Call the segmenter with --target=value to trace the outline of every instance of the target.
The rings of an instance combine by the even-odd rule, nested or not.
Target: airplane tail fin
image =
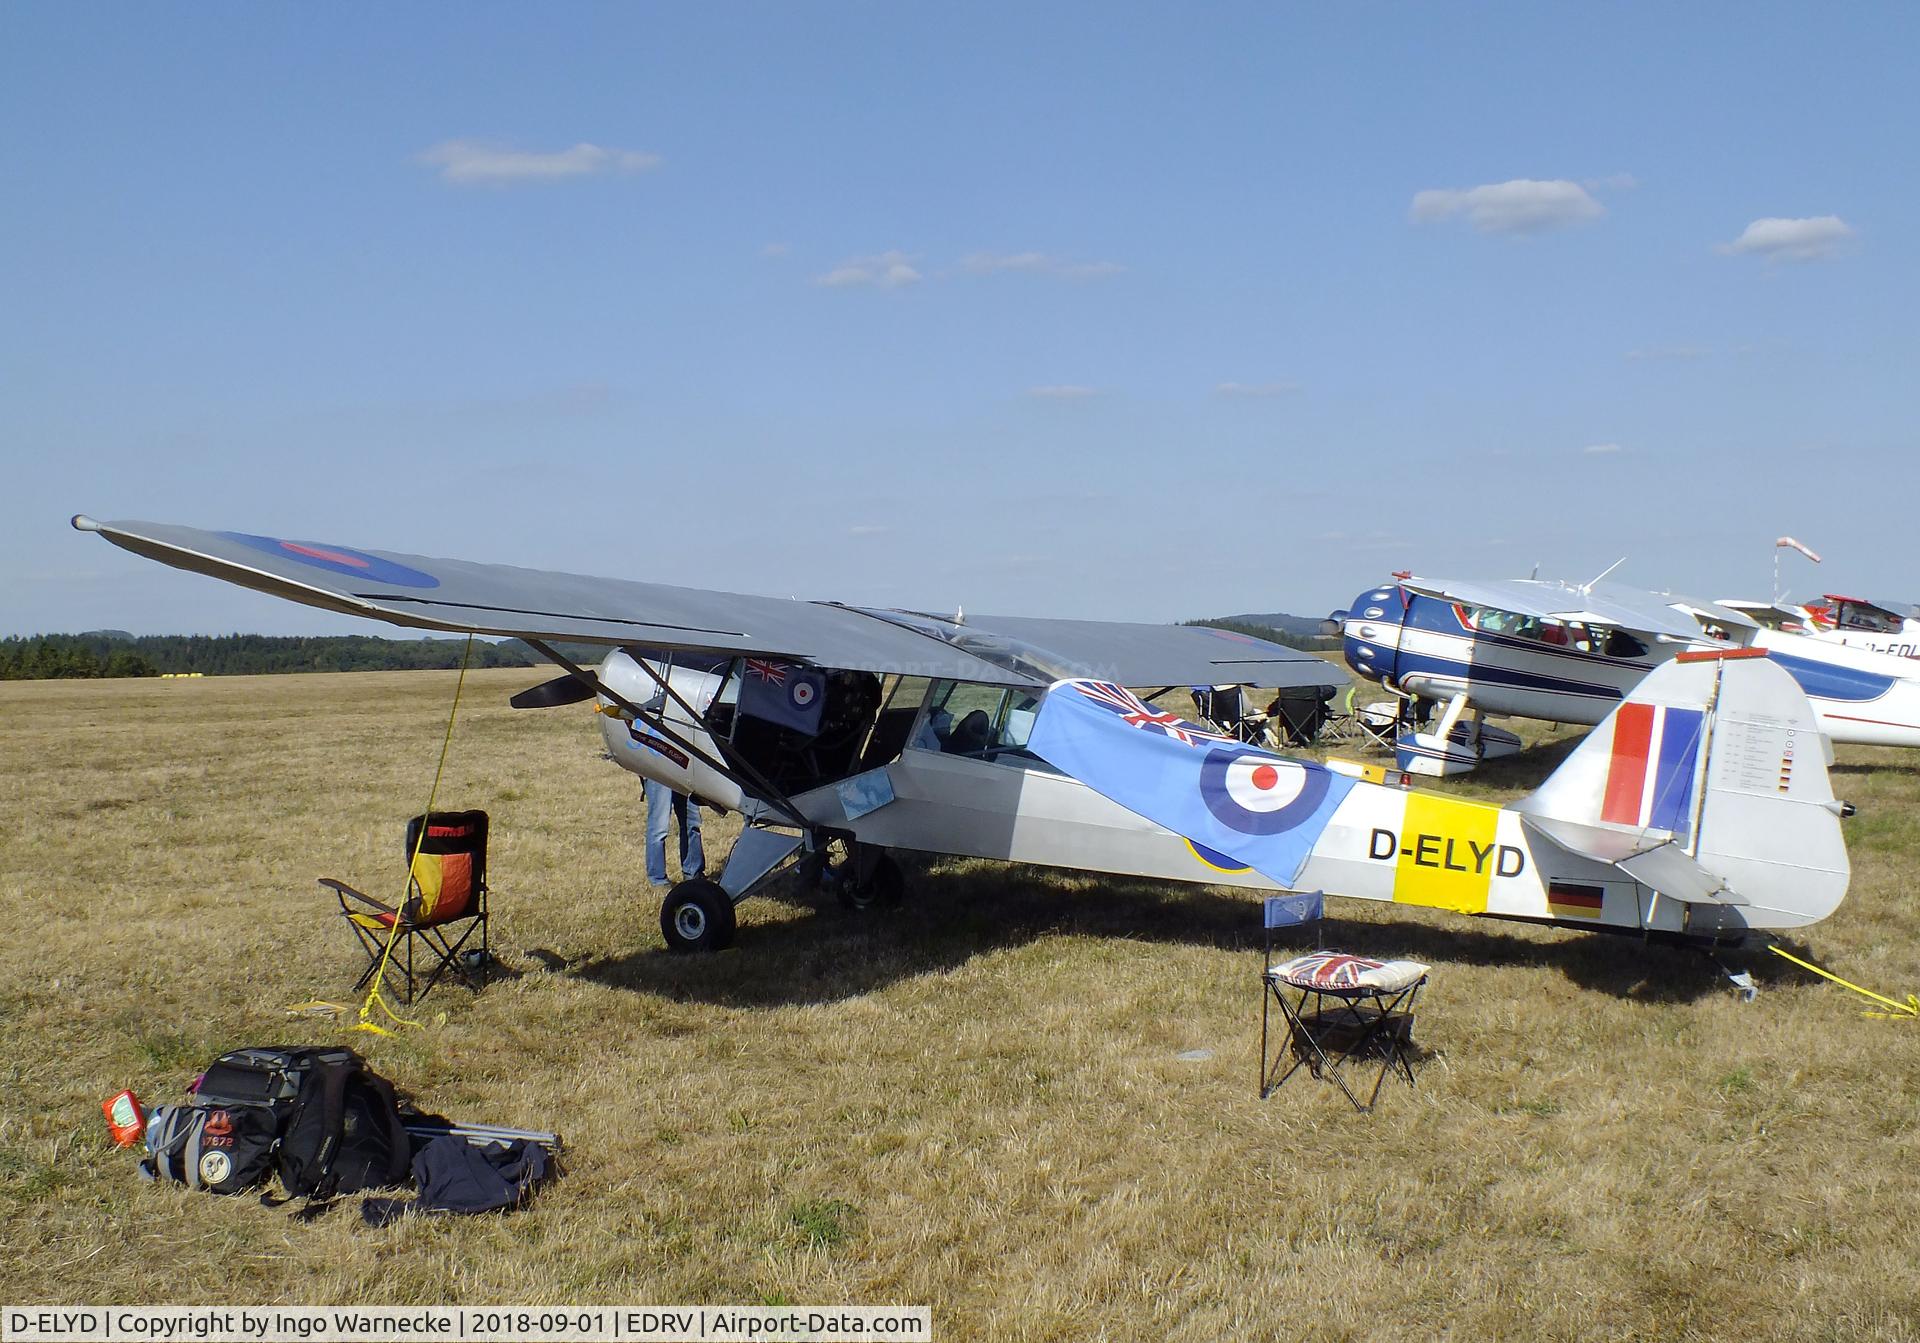
[[[1652,672],[1534,793],[1514,806],[1527,826],[1564,849],[1614,865],[1663,896],[1726,909],[1702,923],[1729,928],[1789,928],[1817,922],[1839,905],[1849,883],[1849,863],[1827,771],[1828,747],[1806,698],[1792,677],[1765,657],[1741,653],[1685,653]]]

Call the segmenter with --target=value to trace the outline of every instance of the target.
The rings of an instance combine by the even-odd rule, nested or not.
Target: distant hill
[[[1227,621],[1277,630],[1309,638],[1321,638],[1320,627],[1323,617],[1305,617],[1284,613],[1267,613],[1263,614],[1246,614],[1223,617],[1219,621]],[[1217,623],[1210,621],[1202,623]]]
[[[1339,647],[1339,637],[1328,638],[1320,634],[1320,618],[1301,617],[1284,613],[1264,613],[1208,618],[1183,623],[1232,630],[1307,651],[1323,652]]]

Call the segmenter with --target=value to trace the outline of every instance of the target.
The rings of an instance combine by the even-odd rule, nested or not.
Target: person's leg
[[[676,795],[675,801],[678,814],[680,835],[680,859],[683,876],[690,878],[705,877],[705,866],[701,827],[701,808],[685,796]]]
[[[656,885],[663,885],[667,883],[666,847],[668,835],[674,816],[676,796],[667,786],[652,779],[643,779],[646,808],[645,866],[649,881]]]

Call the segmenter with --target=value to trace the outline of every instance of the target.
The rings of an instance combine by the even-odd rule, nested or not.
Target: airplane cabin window
[[[909,743],[914,723],[927,696],[930,678],[918,676],[889,676],[886,683],[884,706],[878,715],[861,756],[861,769],[871,769],[893,762]]]
[[[1635,658],[1644,657],[1648,651],[1644,643],[1633,636],[1621,630],[1613,630],[1608,633],[1603,650],[1606,656],[1618,658]]]
[[[1034,766],[1042,763],[1027,751],[1026,744],[1039,708],[1040,696],[1029,692],[973,683],[936,681],[928,700],[928,711],[909,743],[912,747],[1015,765]]]
[[[993,744],[996,750],[1024,752],[1039,708],[1039,697],[1027,693],[1010,691],[1006,696],[1003,710],[995,730]]]

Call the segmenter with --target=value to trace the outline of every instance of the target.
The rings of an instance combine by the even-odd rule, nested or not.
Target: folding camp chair
[[[1400,727],[1401,702],[1397,700],[1382,700],[1360,703],[1355,699],[1359,683],[1353,683],[1326,709],[1324,722],[1320,725],[1316,740],[1327,745],[1348,744],[1394,752]]]
[[[1265,924],[1259,1093],[1264,1100],[1304,1064],[1315,1077],[1335,1082],[1358,1112],[1370,1112],[1389,1071],[1414,1085],[1412,1031],[1414,1010],[1420,990],[1427,983],[1429,966],[1413,961],[1379,961],[1334,951],[1314,951],[1275,965],[1272,958],[1272,929],[1321,917],[1320,896],[1268,897]],[[1364,1103],[1342,1075],[1343,1064],[1366,1064],[1376,1060],[1381,1064]],[[1284,1038],[1270,1049],[1270,1010],[1277,1003],[1287,1024]],[[1300,901],[1314,902],[1303,915]]]
[[[1195,686],[1189,688],[1197,713],[1206,726],[1244,742],[1264,745],[1267,741],[1269,715],[1248,706],[1244,687],[1237,685]]]
[[[424,997],[448,971],[475,990],[481,985],[489,956],[486,872],[487,812],[436,812],[412,818],[407,825],[405,851],[412,863],[406,898],[398,910],[335,879],[321,878],[319,883],[337,893],[341,914],[356,934],[370,961],[354,986],[363,989],[379,970],[390,938],[394,939],[393,955],[386,960],[387,978],[409,1003]],[[477,930],[480,940],[476,961],[461,952]],[[420,944],[420,963],[416,967],[416,943]]]
[[[1338,745],[1361,742],[1366,739],[1359,725],[1354,701],[1355,686],[1351,684],[1327,707],[1327,714],[1315,739],[1322,745]]]
[[[1401,727],[1401,703],[1393,700],[1379,700],[1356,706],[1353,717],[1362,744],[1378,748],[1391,753],[1395,752]]]
[[[1326,685],[1282,688],[1269,706],[1269,714],[1276,724],[1281,745],[1303,748],[1314,743],[1332,715],[1331,703],[1337,687]]]

